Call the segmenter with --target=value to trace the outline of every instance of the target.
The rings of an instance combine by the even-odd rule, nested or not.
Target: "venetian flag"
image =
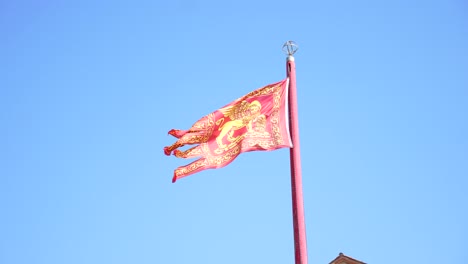
[[[277,83],[271,84],[253,91],[216,111],[201,118],[188,130],[170,130],[169,134],[179,139],[173,145],[164,147],[164,153],[169,156],[172,152],[177,158],[191,158],[200,157],[199,159],[187,165],[177,168],[174,172],[173,181],[207,169],[224,167],[233,161],[240,153],[259,150],[269,151],[287,147],[291,148],[292,144],[289,133],[287,104],[288,98],[288,78]],[[194,144],[198,145],[183,151],[177,148]]]

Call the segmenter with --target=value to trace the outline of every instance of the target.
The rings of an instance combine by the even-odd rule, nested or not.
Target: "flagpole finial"
[[[298,49],[298,45],[293,41],[288,41],[283,45],[282,50],[288,55],[287,59],[290,60],[294,60],[294,58],[293,56]]]

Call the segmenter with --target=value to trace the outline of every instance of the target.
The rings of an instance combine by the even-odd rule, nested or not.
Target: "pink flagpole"
[[[291,181],[292,195],[293,226],[294,232],[295,264],[307,264],[308,262],[304,211],[302,187],[301,162],[300,157],[299,131],[298,120],[297,95],[295,65],[293,54],[297,49],[297,45],[291,41],[287,41],[283,47],[283,49],[288,53],[287,62],[287,75],[289,78],[289,124],[292,142],[293,146],[290,150]]]

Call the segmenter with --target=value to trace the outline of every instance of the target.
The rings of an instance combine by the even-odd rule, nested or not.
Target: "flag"
[[[183,177],[208,169],[224,167],[230,163],[242,152],[261,150],[268,151],[286,147],[292,147],[292,143],[289,135],[287,105],[288,91],[288,78],[277,83],[271,84],[251,92],[229,104],[205,116],[199,120],[188,130],[180,130],[172,129],[167,133],[179,139],[173,145],[164,147],[164,153],[170,156],[172,152],[177,158],[191,158],[200,157],[199,159],[187,165],[179,167],[174,172],[172,183]],[[178,149],[183,146],[197,144],[198,145],[183,151]]]

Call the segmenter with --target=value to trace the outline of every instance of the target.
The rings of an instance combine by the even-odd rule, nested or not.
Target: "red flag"
[[[169,134],[179,139],[172,145],[164,148],[164,153],[169,156],[172,152],[178,158],[190,158],[202,156],[201,158],[185,166],[181,166],[174,171],[173,181],[206,169],[224,167],[233,161],[240,153],[258,150],[273,150],[286,147],[292,147],[288,127],[288,120],[286,107],[288,87],[288,78],[275,84],[271,84],[251,92],[218,110],[198,120],[190,129],[185,131],[172,129]],[[190,144],[200,144],[184,151],[178,150],[178,148]]]

